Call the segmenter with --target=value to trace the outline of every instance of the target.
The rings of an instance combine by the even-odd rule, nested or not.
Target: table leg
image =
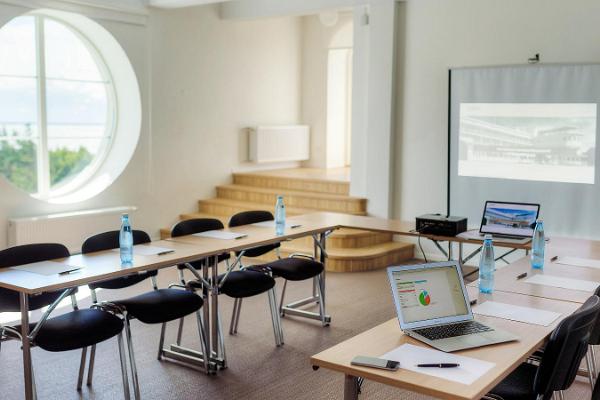
[[[343,400],[358,400],[359,389],[359,385],[358,378],[354,376],[349,375],[345,375],[344,380],[344,395]]]
[[[210,355],[214,353],[216,359],[218,360],[220,355],[219,352],[219,318],[218,297],[219,293],[218,276],[218,256],[215,256],[213,266],[211,273],[212,282],[211,305],[211,320],[209,323],[211,326],[211,348],[210,346],[211,351]]]
[[[453,243],[450,241],[448,241],[448,261],[452,261],[453,259]]]
[[[24,293],[20,293],[21,324],[22,346],[23,361],[24,375],[25,397],[26,400],[34,400],[33,387],[33,383],[32,362],[29,335],[29,301],[28,294]]]

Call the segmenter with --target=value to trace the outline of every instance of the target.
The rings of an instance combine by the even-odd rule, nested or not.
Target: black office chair
[[[154,270],[99,282],[89,285],[94,303],[98,302],[96,289],[120,289],[129,287],[150,278],[152,282],[153,290],[137,296],[127,299],[101,303],[101,305],[117,312],[124,316],[129,355],[131,364],[135,396],[139,399],[139,384],[131,336],[130,320],[134,318],[146,324],[162,324],[158,350],[158,360],[162,358],[166,326],[168,322],[179,319],[191,314],[196,313],[202,353],[206,354],[206,340],[204,336],[203,323],[198,310],[203,306],[203,299],[191,291],[172,288],[164,289],[158,289],[156,278],[158,271]],[[82,254],[119,248],[119,231],[110,231],[87,238],[82,246]],[[151,240],[148,234],[142,231],[134,230],[133,235],[134,245],[149,243]],[[92,346],[87,384],[91,385],[92,380],[95,348]],[[204,357],[204,363],[205,371],[209,372],[207,357]],[[81,358],[85,360],[85,353]]]
[[[288,281],[301,281],[311,279],[315,280],[313,286],[318,294],[319,299],[323,297],[324,285],[324,280],[322,279],[324,268],[323,264],[315,260],[312,256],[301,254],[292,254],[289,258],[279,258],[279,250],[280,244],[276,243],[255,248],[245,251],[244,257],[259,257],[274,250],[277,252],[278,260],[257,266],[271,271],[274,277],[280,277],[284,279],[284,285],[282,291],[279,308],[280,317],[285,315],[284,304],[285,293]],[[274,220],[273,215],[267,211],[247,211],[232,215],[228,226],[233,227]],[[239,299],[237,304],[234,304],[234,311],[230,330],[230,334],[236,334],[241,306],[241,299]],[[324,326],[328,323],[325,320],[325,313],[322,302],[319,301],[321,320]]]
[[[541,357],[539,365],[528,363],[523,363],[488,394],[486,398],[490,399],[513,400],[550,400],[555,391],[560,393],[570,387],[574,380],[580,365],[587,351],[591,332],[600,312],[600,297],[593,295],[574,313],[563,320],[552,333]]]
[[[591,400],[600,400],[600,383],[599,385],[597,381],[596,383],[592,394]]]
[[[76,302],[75,295],[77,288],[67,290],[29,296],[29,310],[33,311],[44,307],[49,306],[37,323],[30,323],[30,338],[22,338],[20,325],[0,327],[0,339],[5,340],[30,340],[32,346],[36,346],[51,352],[60,352],[86,348],[117,336],[125,398],[130,399],[125,352],[123,344],[122,332],[124,325],[122,320],[112,313],[95,308],[79,310]],[[26,264],[68,257],[70,252],[61,244],[32,244],[9,248],[0,252],[0,268]],[[0,288],[0,312],[20,312],[20,307],[19,293],[6,289]],[[59,302],[70,295],[74,311],[55,317],[49,318]],[[33,380],[33,389],[35,394],[35,380]]]
[[[585,356],[587,367],[589,372],[588,376],[591,387],[593,390],[598,377],[598,372],[596,364],[596,357],[595,350],[594,346],[600,345],[600,316],[591,331],[589,343],[589,349]],[[600,297],[600,286],[595,290],[594,295],[595,295]]]
[[[219,294],[224,294],[235,299],[240,299],[254,296],[267,292],[268,296],[276,345],[280,346],[284,343],[276,302],[275,287],[275,281],[271,276],[260,271],[243,269],[230,272],[228,262],[228,272],[218,275]],[[171,231],[171,237],[177,237],[214,230],[223,229],[223,225],[218,219],[201,218],[181,221],[174,226]],[[226,365],[225,349],[221,321],[219,316],[219,356],[223,361],[223,365]],[[201,280],[195,279],[186,283],[198,290],[202,290],[205,295],[209,292]],[[195,270],[201,270],[212,260],[208,259],[187,264]],[[219,262],[229,260],[230,254],[218,255]],[[186,266],[179,266],[182,283],[186,282],[183,272]]]

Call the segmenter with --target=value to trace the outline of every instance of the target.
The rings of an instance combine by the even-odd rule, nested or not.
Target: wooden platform
[[[233,183],[217,186],[217,198],[198,200],[198,212],[181,214],[179,219],[204,218],[218,218],[226,226],[231,215],[242,211],[259,210],[273,211],[277,195],[283,195],[288,216],[310,213],[316,211],[330,211],[358,215],[366,215],[366,199],[349,196],[350,182],[349,168],[329,169],[299,168],[252,172],[233,173]],[[364,271],[382,268],[414,258],[414,244],[394,242],[392,234],[353,229],[339,229],[328,238],[328,271],[343,272]],[[312,253],[313,247],[312,238],[304,238],[282,244],[281,255],[286,256],[292,253]],[[162,239],[170,236],[170,229],[166,228],[160,231]],[[275,259],[275,254],[265,255],[264,261]]]

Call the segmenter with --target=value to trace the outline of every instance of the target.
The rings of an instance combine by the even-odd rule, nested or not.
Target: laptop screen
[[[512,203],[487,201],[485,206],[480,231],[482,233],[486,233],[510,236],[523,237],[532,237],[535,223],[539,213],[539,204]]]
[[[458,317],[470,317],[470,312],[464,292],[464,287],[455,264],[446,265],[428,264],[418,266],[400,267],[391,267],[389,272],[400,321],[403,329],[420,327],[425,325],[448,322],[453,322]]]

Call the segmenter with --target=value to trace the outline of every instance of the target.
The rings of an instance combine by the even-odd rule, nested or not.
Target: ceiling
[[[149,0],[148,3],[151,6],[161,8],[176,8],[192,6],[202,5],[214,3],[221,3],[230,0]]]

